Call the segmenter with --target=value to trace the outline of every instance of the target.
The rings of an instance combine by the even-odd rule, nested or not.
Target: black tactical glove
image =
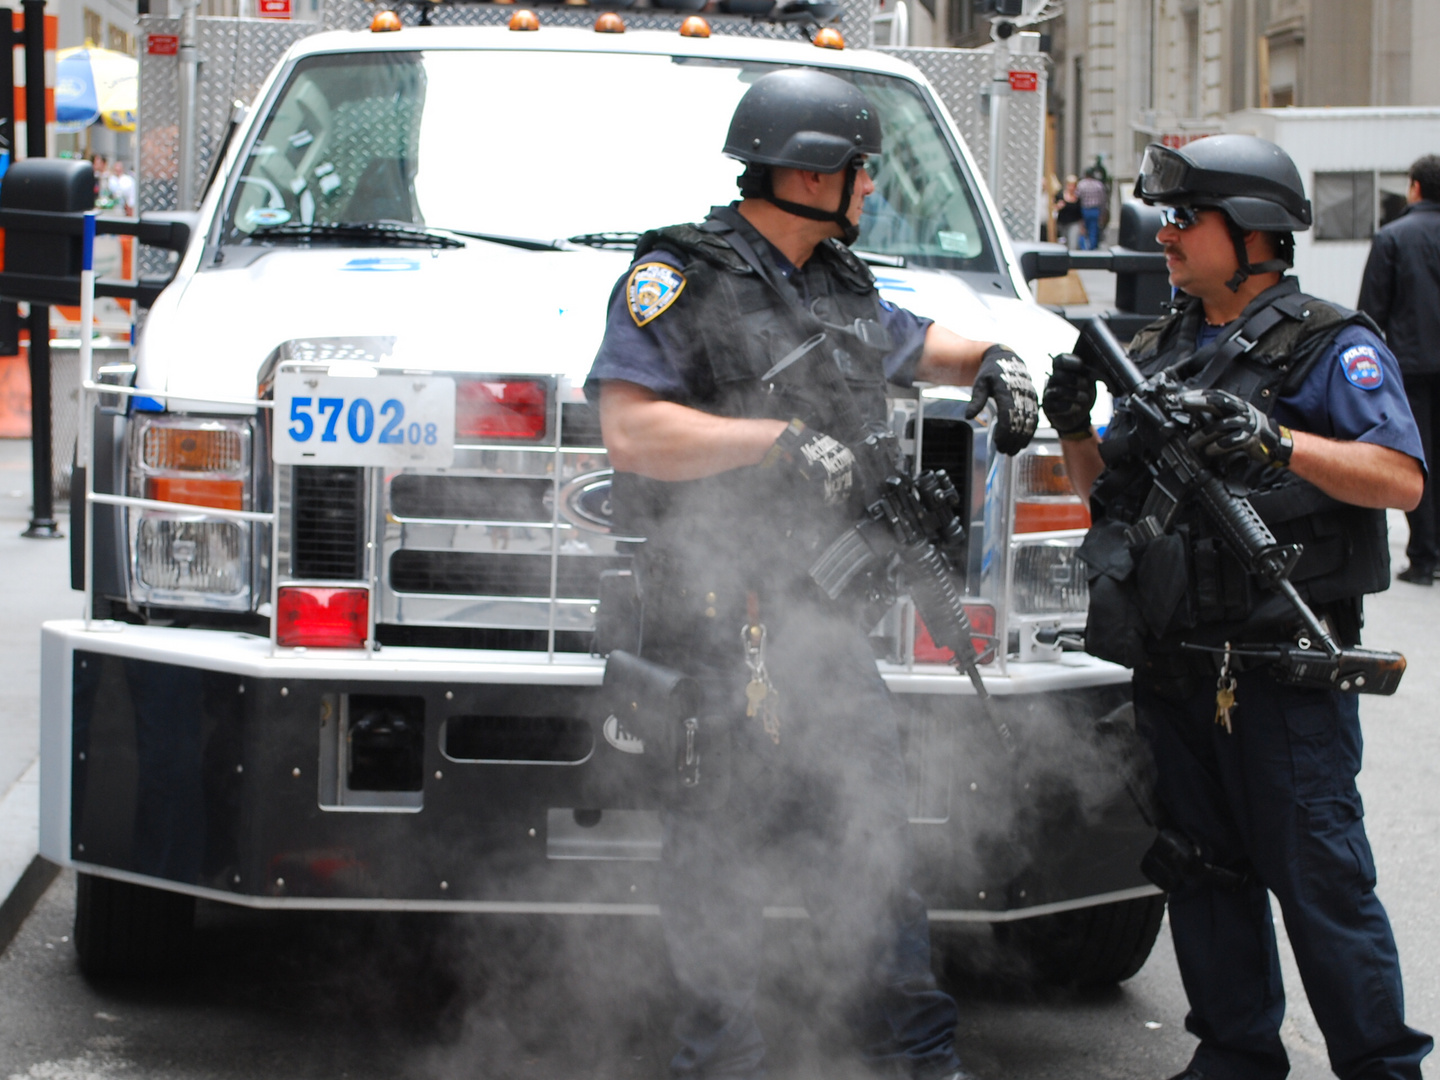
[[[1204,418],[1201,429],[1189,438],[1191,446],[1211,459],[1223,459],[1227,465],[1241,458],[1275,469],[1287,468],[1294,448],[1291,430],[1278,424],[1256,407],[1226,390],[1212,390],[1189,391],[1182,395],[1182,401],[1190,414]]]
[[[771,467],[782,463],[791,467],[806,483],[818,491],[826,505],[834,505],[847,500],[854,485],[855,457],[849,448],[829,435],[811,429],[798,419],[792,419],[787,428],[782,431],[761,463],[762,467]]]
[[[1062,439],[1073,440],[1088,438],[1091,434],[1091,413],[1096,401],[1096,379],[1080,358],[1072,354],[1061,354],[1053,357],[1052,372],[1046,384],[1042,404],[1047,419]]]
[[[1027,446],[1036,431],[1038,420],[1038,398],[1024,361],[1010,349],[1001,345],[992,345],[984,354],[972,387],[971,402],[965,413],[966,420],[975,418],[993,397],[997,412],[992,438],[996,448],[1002,453],[1014,455]]]

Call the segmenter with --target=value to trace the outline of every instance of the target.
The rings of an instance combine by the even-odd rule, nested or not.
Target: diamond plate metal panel
[[[223,140],[234,100],[249,104],[279,57],[295,41],[320,29],[315,23],[269,20],[201,17],[198,21],[201,62],[197,109],[198,177],[207,177],[213,154]],[[174,209],[179,106],[178,95],[179,57],[150,55],[142,49],[140,59],[139,123],[141,210]],[[180,34],[180,21],[149,16],[140,17],[142,39],[151,34]]]
[[[1007,70],[1036,72],[1038,83],[1037,91],[1008,93],[1007,131],[1002,149],[1000,191],[995,194],[1003,222],[1013,238],[1028,240],[1038,237],[1040,224],[1040,195],[1042,190],[1046,87],[1046,71],[1036,57],[1009,57]],[[989,175],[989,95],[996,60],[993,51],[911,47],[879,49],[916,66],[926,77],[949,112],[976,161],[982,184]]]

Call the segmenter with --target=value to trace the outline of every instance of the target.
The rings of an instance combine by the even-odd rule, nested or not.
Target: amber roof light
[[[395,32],[402,29],[403,23],[397,14],[390,10],[383,10],[376,13],[371,22],[370,29],[373,33]]]
[[[620,15],[613,11],[606,11],[599,16],[593,26],[596,33],[624,33],[626,29],[625,23]]]
[[[811,43],[818,47],[837,50],[843,50],[845,46],[843,37],[839,31],[833,28],[827,27],[819,30]]]
[[[528,9],[522,9],[515,12],[509,20],[508,26],[511,31],[537,31],[540,27],[540,22],[536,14]]]
[[[681,37],[708,38],[712,32],[708,22],[700,16],[693,15],[686,18],[682,23],[679,30]]]

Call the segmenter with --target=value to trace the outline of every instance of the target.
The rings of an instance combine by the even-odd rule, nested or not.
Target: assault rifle
[[[1127,530],[1126,539],[1134,547],[1171,530],[1181,509],[1191,501],[1198,503],[1224,541],[1250,573],[1286,599],[1306,628],[1297,641],[1227,649],[1231,655],[1270,662],[1276,677],[1286,684],[1361,693],[1394,694],[1407,665],[1401,653],[1341,646],[1288,579],[1303,551],[1300,544],[1280,545],[1248,499],[1231,491],[1188,442],[1201,425],[1183,398],[1183,388],[1164,370],[1147,380],[1127,355],[1103,319],[1094,316],[1080,325],[1086,356],[1117,399],[1124,396],[1137,423],[1137,433],[1153,484],[1137,521]],[[1194,645],[1187,647],[1219,652],[1223,650]]]
[[[916,608],[936,645],[951,650],[955,667],[968,676],[1007,752],[1016,748],[1007,724],[989,709],[990,696],[981,676],[973,629],[963,602],[956,565],[964,557],[966,536],[958,492],[945,470],[928,470],[917,476],[908,476],[895,467],[892,436],[873,433],[851,449],[856,454],[858,475],[867,499],[864,518],[829,546],[810,570],[810,576],[832,600],[842,597],[862,573],[872,582],[886,581],[897,575],[904,579]]]

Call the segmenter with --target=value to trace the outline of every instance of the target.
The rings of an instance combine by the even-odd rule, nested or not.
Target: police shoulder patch
[[[1376,351],[1371,345],[1357,345],[1344,350],[1340,357],[1342,369],[1347,380],[1354,385],[1365,390],[1374,390],[1384,383],[1384,372]]]
[[[658,262],[644,262],[636,265],[631,271],[627,284],[627,303],[633,319],[639,328],[647,325],[671,306],[683,290],[686,279],[682,273],[666,263]]]

